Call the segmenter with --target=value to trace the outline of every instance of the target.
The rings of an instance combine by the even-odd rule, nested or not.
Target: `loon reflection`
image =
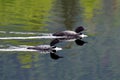
[[[37,50],[38,51],[42,53],[50,53],[50,57],[55,60],[60,59],[58,58],[63,58],[63,57],[56,54],[55,55],[56,51],[62,50],[63,49],[55,46],[45,45],[40,45],[38,46],[28,47],[27,49]]]
[[[53,40],[50,44],[52,46],[53,46],[58,43],[62,41],[75,41],[76,44],[80,46],[85,45],[83,44],[88,43],[82,40],[82,39],[88,36],[82,33],[81,32],[85,30],[82,26],[79,27],[78,27],[74,30],[76,31],[72,31],[68,30],[54,33],[53,36],[63,36],[63,38],[57,38]]]

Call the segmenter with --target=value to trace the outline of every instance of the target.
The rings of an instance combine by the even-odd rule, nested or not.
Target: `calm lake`
[[[49,45],[52,40],[51,38],[46,39],[42,38],[34,38],[28,39],[28,37],[34,37],[43,35],[45,36],[55,32],[66,30],[75,30],[79,26],[84,26],[86,30],[82,32],[89,36],[83,39],[88,42],[88,43],[83,46],[79,46],[74,43],[76,42],[64,42],[57,44],[58,47],[62,47],[63,49],[62,51],[58,51],[56,54],[60,55],[65,57],[58,60],[51,59],[49,54],[42,54],[38,52],[33,52],[25,51],[27,52],[19,51],[0,51],[0,80],[120,80],[120,37],[120,0],[0,0],[0,49],[7,49],[11,47],[18,47],[21,45],[25,45],[34,46],[46,44]],[[9,37],[14,37],[15,39],[11,38]],[[25,39],[21,39],[22,36]]]

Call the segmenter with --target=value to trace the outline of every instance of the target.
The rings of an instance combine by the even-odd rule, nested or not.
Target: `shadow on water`
[[[51,11],[51,16],[49,18],[52,20],[48,21],[49,26],[47,27],[51,26],[52,29],[49,29],[53,32],[57,32],[67,30],[75,30],[76,27],[79,27],[81,22],[79,22],[80,18],[79,20],[80,16],[79,14],[80,12],[80,8],[78,0],[70,0],[72,1],[66,0],[58,0],[60,1],[55,1],[53,7]],[[64,46],[64,48],[69,49],[71,48],[73,43],[66,43],[68,44],[64,43],[62,44],[60,44]]]
[[[65,57],[64,58],[56,61],[52,60],[48,57],[48,54],[44,55],[41,55],[35,52],[0,52],[0,79],[3,80],[50,80],[48,79],[55,80],[110,80],[119,80],[120,78],[120,71],[119,56],[120,48],[119,50],[120,45],[119,40],[120,42],[119,32],[120,24],[119,20],[120,16],[120,0],[10,0],[0,0],[0,37],[9,37],[7,36],[16,37],[20,36],[24,37],[33,36],[39,35],[36,33],[51,33],[66,30],[66,29],[73,30],[80,25],[85,26],[86,30],[85,33],[86,33],[90,36],[85,40],[89,42],[85,46],[79,47],[73,43],[68,43],[64,42],[56,46],[61,46],[65,49],[64,50],[57,53],[61,55]],[[1,41],[0,45],[4,45],[2,46],[9,45],[31,45],[48,44],[52,40],[46,39],[34,39],[25,40],[27,39],[23,40],[0,40]],[[31,34],[27,33],[25,32],[32,32]],[[23,35],[22,33],[18,32],[23,32]]]
[[[58,30],[62,28],[62,30],[73,30],[75,26],[76,27],[80,26],[81,25],[76,26],[77,20],[78,20],[80,16],[79,17],[80,8],[78,0],[70,0],[72,1],[66,0],[60,0],[55,2],[54,1],[54,5],[53,8],[51,12],[52,14],[51,19],[53,19],[49,22],[51,23],[50,26],[54,26],[55,29]],[[57,28],[59,29],[56,29]]]

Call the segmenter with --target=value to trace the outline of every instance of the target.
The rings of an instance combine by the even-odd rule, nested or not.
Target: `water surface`
[[[64,56],[64,58],[57,60],[52,60],[48,54],[41,54],[37,52],[25,52],[21,51],[17,52],[10,51],[6,52],[0,51],[0,80],[120,80],[120,62],[119,64],[120,56],[120,39],[119,35],[120,31],[120,0],[0,0],[0,38],[21,37],[25,37],[25,39],[5,39],[0,39],[1,43],[0,44],[0,49],[4,48],[8,48],[8,46],[12,46],[27,45],[34,46],[44,44],[49,44],[52,39],[45,39],[41,38],[31,39],[26,39],[31,36],[37,36],[41,37],[41,33],[47,34],[68,29],[73,31],[77,27],[82,25],[87,29],[83,32],[90,37],[83,39],[89,43],[82,46],[78,46],[73,42],[68,42],[70,43],[64,42],[56,45],[65,49],[56,53],[59,55]]]

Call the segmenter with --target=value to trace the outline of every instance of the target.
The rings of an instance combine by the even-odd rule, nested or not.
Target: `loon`
[[[45,45],[40,45],[38,46],[34,46],[26,48],[29,49],[36,50],[42,53],[50,53],[50,57],[55,60],[60,59],[58,58],[63,58],[63,57],[56,54],[55,55],[56,51],[62,50],[63,49],[55,46]]]
[[[75,31],[66,30],[66,31],[57,32],[52,34],[54,36],[61,36],[64,38],[57,38],[53,40],[50,44],[52,46],[53,46],[58,43],[62,41],[75,41],[77,45],[81,46],[85,44],[86,43],[88,43],[82,40],[80,40],[86,37],[88,37],[88,36],[82,33],[81,32],[85,30],[81,25],[79,28],[78,26],[75,30]]]

